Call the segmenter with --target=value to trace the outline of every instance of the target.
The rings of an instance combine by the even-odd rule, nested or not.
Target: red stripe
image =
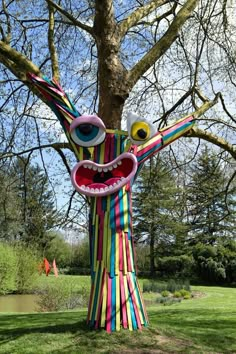
[[[111,314],[112,316],[111,309],[111,299],[112,283],[112,279],[111,279],[108,274],[108,280],[107,285],[108,283],[107,296],[107,305],[106,322],[106,331],[110,333],[111,331]]]
[[[122,232],[120,232],[119,235],[119,270],[123,270],[123,245],[122,236]]]
[[[125,294],[124,285],[124,281],[122,272],[120,272],[120,288],[121,302],[122,318],[123,329],[128,327],[127,319],[126,306]]]
[[[131,263],[130,256],[131,258],[129,246],[128,235],[129,234],[125,233],[125,239],[126,249],[127,265],[127,269],[130,273],[132,270]]]

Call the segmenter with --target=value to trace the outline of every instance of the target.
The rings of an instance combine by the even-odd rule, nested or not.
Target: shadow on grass
[[[233,312],[217,309],[196,309],[192,310],[174,309],[169,309],[167,308],[160,312],[149,311],[149,317],[151,324],[168,334],[168,332],[173,333],[177,336],[179,335],[194,341],[197,344],[207,347],[211,350],[213,349],[222,352],[236,352],[236,311],[231,311]]]

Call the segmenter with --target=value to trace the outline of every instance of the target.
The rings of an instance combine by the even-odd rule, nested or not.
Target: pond
[[[0,312],[37,312],[37,295],[26,295],[22,294],[24,295],[8,295],[0,296]]]

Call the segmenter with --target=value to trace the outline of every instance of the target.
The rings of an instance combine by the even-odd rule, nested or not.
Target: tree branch
[[[17,77],[22,81],[26,81],[26,73],[29,72],[33,73],[39,76],[40,76],[40,69],[28,59],[27,58],[27,57],[20,53],[10,46],[2,41],[0,41],[0,61]]]
[[[68,149],[72,151],[73,151],[69,143],[54,143],[52,144],[47,144],[33,147],[23,151],[19,152],[11,152],[0,155],[0,160],[2,160],[8,158],[19,156],[38,150],[42,149],[51,148],[55,149],[58,153],[60,149]]]
[[[75,18],[69,13],[60,6],[52,1],[53,0],[46,0],[49,5],[50,5],[59,12],[71,21],[71,23],[75,25],[75,26],[80,28],[84,30],[90,34],[94,37],[93,28],[84,24],[83,23],[79,21]]]
[[[128,30],[134,26],[137,25],[140,20],[145,17],[153,11],[159,7],[170,2],[167,0],[153,0],[146,4],[146,5],[139,8],[128,16],[128,17],[119,24],[121,38],[124,37]]]
[[[48,37],[48,41],[50,54],[52,66],[52,74],[55,79],[59,82],[60,81],[59,66],[57,53],[54,42],[54,30],[55,26],[54,15],[54,9],[49,2],[48,6],[49,12],[49,20]]]
[[[190,137],[194,137],[202,139],[211,143],[218,146],[229,153],[235,160],[236,158],[236,149],[233,145],[229,143],[224,139],[217,136],[209,132],[196,127],[197,126],[194,126],[187,136]]]
[[[181,29],[196,7],[199,1],[200,0],[187,0],[181,9],[177,14],[166,32],[163,36],[137,64],[133,68],[129,74],[129,78],[133,86],[146,71],[165,53],[176,39],[180,30]]]

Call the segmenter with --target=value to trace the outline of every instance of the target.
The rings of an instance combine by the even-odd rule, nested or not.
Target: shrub
[[[16,290],[16,268],[17,267],[16,263],[16,256],[13,248],[8,245],[4,243],[0,243],[0,293],[3,294],[10,293]]]
[[[190,299],[191,298],[191,294],[189,293],[190,294],[185,294],[183,298],[186,299]]]
[[[164,297],[160,297],[156,299],[156,303],[159,303],[164,305],[165,306],[170,305],[181,302],[181,298],[176,299],[178,298]]]
[[[188,291],[184,289],[182,289],[179,291],[182,297],[186,296],[187,295],[188,296],[189,294],[191,298],[191,293]]]
[[[161,292],[166,290],[167,286],[166,287],[166,283],[160,283],[152,281],[144,281],[143,286],[143,292],[152,292],[161,293]]]
[[[161,296],[164,297],[168,297],[169,295],[169,291],[165,290],[164,289],[161,293]]]
[[[38,272],[38,267],[39,261],[36,256],[32,249],[28,248],[26,248],[22,245],[17,245],[15,248],[16,260],[17,264],[16,279],[16,288],[18,293],[30,292],[28,290],[32,289],[34,282],[36,279]]]
[[[182,296],[180,292],[181,291],[175,291],[173,295],[175,298],[181,298]]]
[[[65,310],[72,309],[85,306],[88,302],[88,297],[89,295],[88,290],[84,287],[80,289],[74,290],[75,286],[73,280],[69,282],[60,282],[60,278],[59,281],[55,283],[51,284],[47,284],[42,290],[41,294],[40,294],[37,302],[40,311],[44,312],[59,311]]]

